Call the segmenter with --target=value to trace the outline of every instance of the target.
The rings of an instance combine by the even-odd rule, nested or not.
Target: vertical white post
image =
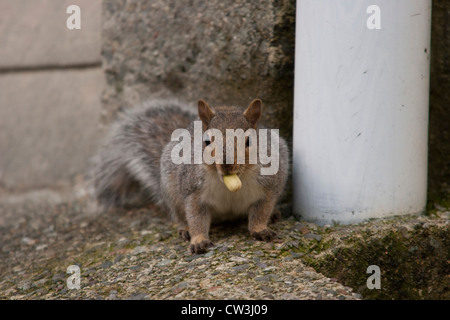
[[[321,224],[337,222],[345,224],[358,222],[366,219],[423,212],[426,204],[430,33],[431,19],[431,0],[297,0],[295,72],[295,96],[293,152],[294,212],[303,218]]]

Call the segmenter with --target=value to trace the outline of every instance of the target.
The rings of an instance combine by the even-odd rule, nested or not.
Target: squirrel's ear
[[[254,99],[247,108],[244,113],[244,116],[250,124],[254,127],[256,127],[256,123],[257,123],[261,116],[262,110],[262,103],[260,99]]]
[[[201,99],[198,102],[198,113],[200,118],[205,125],[208,126],[210,121],[214,115],[215,115],[213,111],[209,106],[206,101],[205,101]]]

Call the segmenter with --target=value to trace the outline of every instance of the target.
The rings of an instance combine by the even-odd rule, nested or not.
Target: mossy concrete
[[[448,212],[444,215],[440,212],[432,216],[412,216],[374,221],[355,226],[335,227],[332,232],[324,236],[324,242],[328,244],[327,248],[306,258],[307,262],[318,271],[351,287],[366,299],[450,299],[449,287],[450,283],[450,231],[448,223]],[[381,289],[369,289],[366,282],[371,273],[367,274],[367,268],[372,265],[377,265],[381,271]]]
[[[278,238],[269,243],[255,241],[250,237],[245,220],[212,226],[210,236],[215,245],[207,254],[193,255],[189,252],[187,243],[177,236],[177,228],[160,209],[152,205],[142,209],[102,211],[86,198],[53,203],[47,203],[33,196],[20,199],[16,197],[0,197],[0,299],[201,299],[393,299],[449,299],[449,234],[450,208],[437,203],[427,216],[408,216],[372,221],[350,226],[319,226],[290,217],[270,226],[278,233]],[[71,265],[80,265],[82,280],[80,290],[68,290],[66,283],[68,276],[67,267]],[[368,290],[365,283],[370,275],[366,273],[368,265],[378,265],[381,270],[381,290]]]

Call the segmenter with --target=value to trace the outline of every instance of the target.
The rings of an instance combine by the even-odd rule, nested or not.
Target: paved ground
[[[185,242],[178,238],[175,226],[155,207],[104,213],[84,197],[73,200],[58,191],[42,190],[24,195],[2,195],[0,204],[0,299],[246,299],[358,299],[363,297],[335,279],[327,277],[311,268],[315,261],[346,246],[354,240],[361,240],[363,234],[382,235],[388,230],[416,230],[430,224],[443,230],[448,229],[449,212],[444,210],[433,217],[411,217],[388,221],[373,222],[351,227],[339,226],[322,227],[288,218],[273,225],[280,238],[271,244],[251,240],[246,229],[245,221],[212,227],[211,237],[216,246],[204,255],[191,255]],[[81,289],[68,290],[66,283],[69,276],[66,272],[69,265],[79,265],[81,272]],[[361,276],[366,279],[365,270]]]
[[[273,243],[256,242],[249,238],[245,221],[211,228],[211,237],[216,246],[205,255],[190,255],[187,244],[176,236],[175,227],[154,207],[129,211],[101,213],[84,200],[61,202],[61,197],[49,191],[31,195],[32,201],[11,197],[9,202],[0,205],[0,237],[1,241],[0,262],[0,299],[119,299],[128,298],[143,299],[200,299],[353,299],[361,297],[333,279],[327,278],[302,262],[302,254],[297,252],[296,248],[305,245],[315,245],[320,237],[317,226],[302,224],[291,219],[277,223],[273,228],[279,232],[280,239]],[[66,281],[69,276],[66,272],[67,267],[73,264],[79,265],[81,269],[81,290],[67,290]],[[46,203],[38,198],[49,198],[53,194],[53,203]],[[303,235],[306,230],[310,238]]]

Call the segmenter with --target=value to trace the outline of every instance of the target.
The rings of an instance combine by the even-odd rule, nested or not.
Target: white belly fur
[[[237,219],[248,215],[248,210],[251,204],[265,197],[264,189],[253,177],[249,176],[241,178],[242,188],[236,192],[232,192],[227,189],[224,183],[220,181],[217,175],[211,174],[207,176],[201,198],[202,202],[208,204],[208,209],[211,215],[212,222],[217,222]]]

